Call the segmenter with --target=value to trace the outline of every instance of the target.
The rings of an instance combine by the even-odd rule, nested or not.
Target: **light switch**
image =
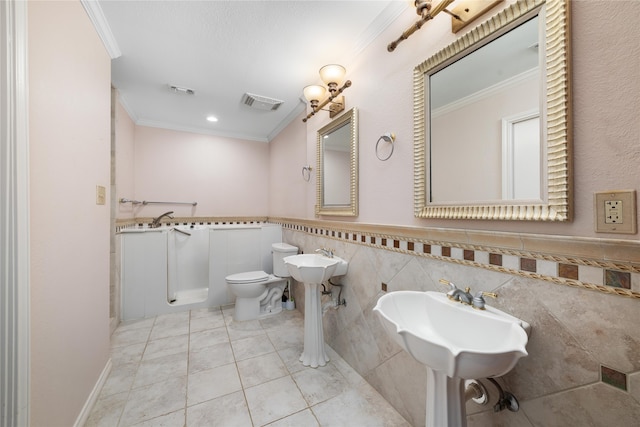
[[[615,190],[611,191],[596,192],[594,196],[595,232],[636,234],[636,196],[634,190]]]
[[[96,205],[103,205],[105,204],[106,194],[106,188],[103,186],[98,186],[100,185],[96,186]]]

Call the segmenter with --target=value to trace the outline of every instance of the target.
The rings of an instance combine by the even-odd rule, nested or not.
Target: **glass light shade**
[[[307,86],[303,89],[303,94],[308,101],[319,101],[323,97],[327,90],[323,86],[317,85],[311,85]]]
[[[319,70],[320,76],[323,81],[327,85],[331,83],[341,84],[346,74],[346,70],[343,66],[336,64],[330,64],[323,67]]]

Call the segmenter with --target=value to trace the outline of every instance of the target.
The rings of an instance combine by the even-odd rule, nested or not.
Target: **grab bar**
[[[186,232],[182,230],[176,228],[172,228],[173,230],[188,236],[191,236],[191,233]]]
[[[141,201],[123,198],[122,198],[118,201],[121,203],[131,203],[135,205],[138,204],[148,205],[149,204],[188,204],[193,206],[197,206],[197,202],[175,202],[167,201],[169,202],[159,201]]]
[[[137,200],[133,200],[124,198],[122,198],[118,201],[121,203],[131,203],[135,205],[136,204],[141,204],[142,202]]]
[[[144,205],[151,204],[189,204],[193,206],[197,206],[197,202],[173,202],[153,201],[142,201],[143,206]]]

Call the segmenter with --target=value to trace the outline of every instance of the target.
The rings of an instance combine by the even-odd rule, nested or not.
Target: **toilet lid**
[[[270,277],[267,273],[263,271],[251,271],[249,272],[245,272],[233,274],[226,277],[225,280],[229,283],[253,283],[258,282],[265,281]]]

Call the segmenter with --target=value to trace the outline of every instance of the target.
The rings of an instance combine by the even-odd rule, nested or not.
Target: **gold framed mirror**
[[[421,218],[557,221],[570,221],[572,184],[571,151],[572,139],[570,83],[570,14],[568,1],[519,0],[414,68],[414,215]],[[511,37],[526,40],[511,59],[484,56],[492,50],[504,55],[509,49],[505,43]],[[521,55],[526,51],[537,63],[509,70],[512,64],[526,62]],[[511,111],[501,111],[502,106],[514,100],[530,100],[529,104],[519,104]],[[484,63],[492,63],[493,69],[480,72],[480,62],[462,64],[479,56]],[[488,77],[493,74],[504,74],[510,78],[477,83],[479,77]],[[528,80],[529,88],[507,93],[508,88]],[[534,148],[520,149],[523,137],[531,137]],[[526,191],[514,190],[525,184],[532,188]],[[480,116],[480,111],[490,111],[492,116]],[[517,164],[524,164],[528,169],[518,169]],[[501,107],[487,107],[487,101]],[[501,91],[502,101],[494,95]],[[459,96],[450,96],[460,90]]]
[[[357,108],[353,108],[320,129],[317,134],[317,190],[316,215],[358,216],[358,117]]]

